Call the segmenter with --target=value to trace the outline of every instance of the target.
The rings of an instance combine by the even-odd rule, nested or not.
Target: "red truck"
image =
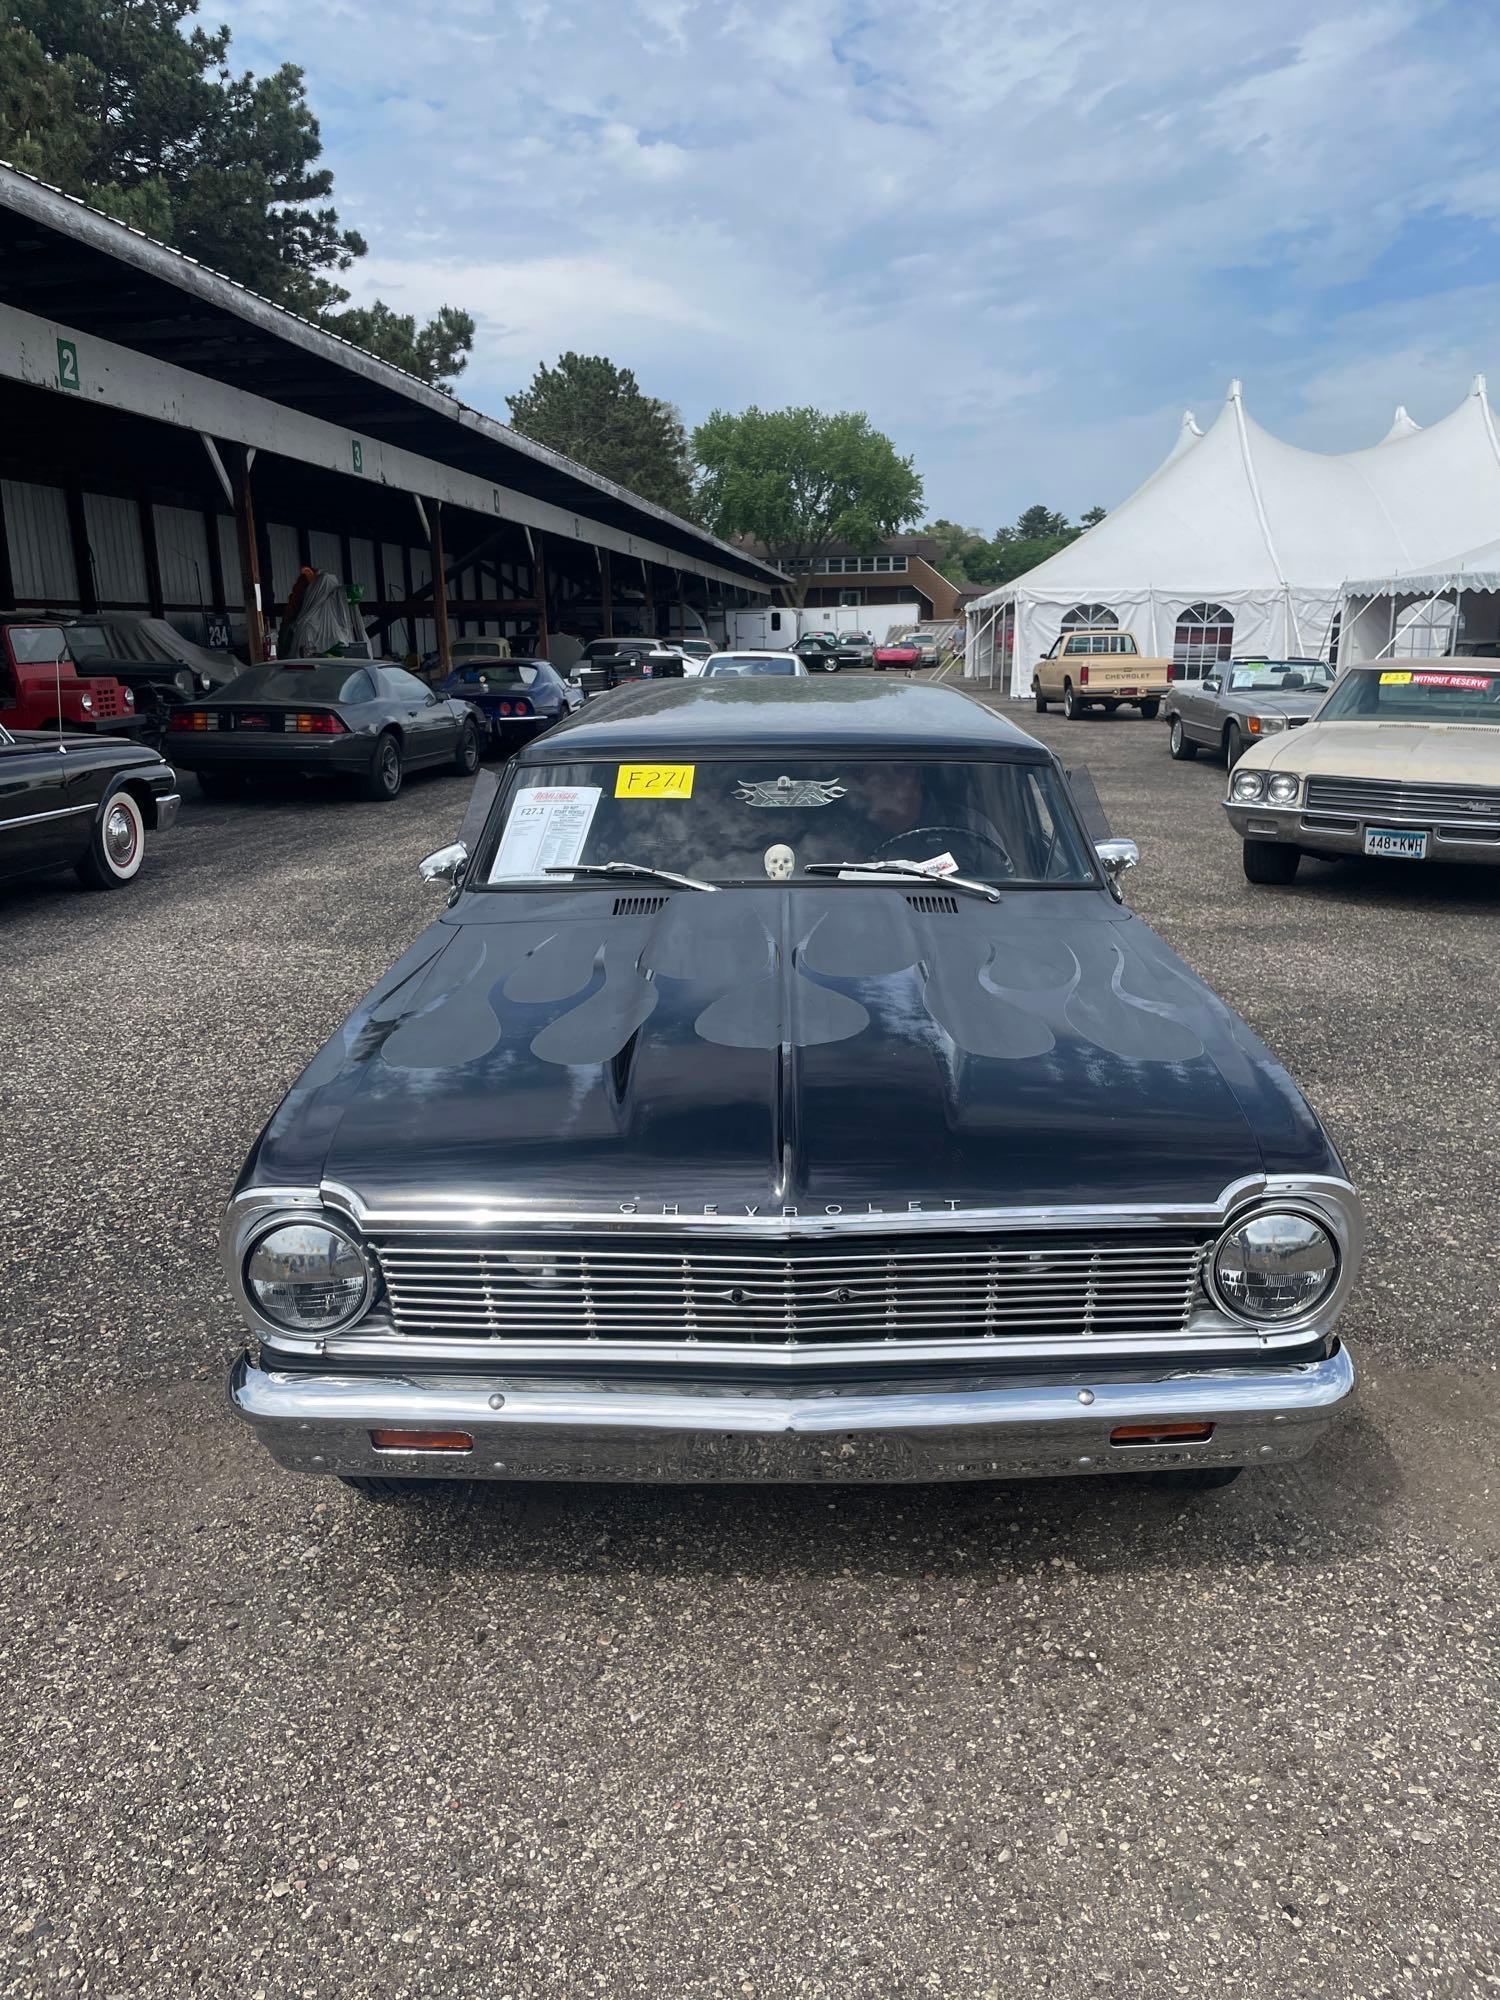
[[[140,735],[143,724],[136,712],[134,693],[110,676],[80,676],[71,655],[62,625],[10,612],[0,615],[0,723],[12,731],[38,730]]]

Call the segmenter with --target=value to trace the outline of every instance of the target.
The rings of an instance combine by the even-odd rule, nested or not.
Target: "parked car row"
[[[1169,756],[1182,763],[1205,753],[1221,755],[1231,775],[1224,810],[1241,841],[1244,876],[1255,884],[1291,884],[1304,854],[1500,865],[1500,668],[1479,657],[1354,662],[1342,670],[1314,657],[1241,657],[1218,664],[1200,679],[1163,679],[1171,662],[1142,659],[1129,632],[1093,630],[1064,633],[1033,672],[1033,696],[1039,712],[1060,695],[1069,718],[1134,701],[1147,719],[1165,711]]]

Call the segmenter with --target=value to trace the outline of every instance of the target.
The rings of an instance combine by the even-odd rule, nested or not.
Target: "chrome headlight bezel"
[[[1266,790],[1267,799],[1270,804],[1284,806],[1295,804],[1300,794],[1301,779],[1293,773],[1277,772],[1270,776]]]
[[[269,1219],[249,1237],[240,1256],[238,1273],[240,1293],[256,1318],[280,1333],[305,1338],[320,1339],[346,1331],[366,1315],[375,1296],[377,1276],[365,1246],[347,1226],[322,1213],[280,1215]],[[251,1264],[274,1236],[291,1230],[317,1230],[352,1253],[362,1282],[359,1293],[349,1308],[317,1324],[283,1317],[256,1287]]]
[[[1230,797],[1233,802],[1244,804],[1258,804],[1266,798],[1267,774],[1259,770],[1238,768],[1232,775],[1230,785]]]
[[[1204,1288],[1216,1307],[1235,1323],[1267,1332],[1281,1333],[1304,1326],[1313,1327],[1329,1323],[1347,1288],[1346,1268],[1351,1248],[1346,1232],[1339,1227],[1339,1219],[1316,1203],[1274,1198],[1258,1202],[1229,1217],[1208,1251],[1203,1268]],[[1273,1313],[1252,1313],[1227,1294],[1220,1271],[1220,1258],[1233,1239],[1248,1225],[1274,1217],[1300,1221],[1320,1231],[1330,1248],[1330,1272],[1320,1291],[1310,1299],[1297,1302],[1291,1309]]]

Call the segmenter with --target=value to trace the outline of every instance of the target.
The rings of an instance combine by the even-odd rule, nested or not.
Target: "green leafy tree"
[[[933,537],[939,545],[936,566],[950,581],[961,584],[987,581],[993,565],[993,548],[978,529],[960,524],[944,518],[939,518],[925,524],[920,531],[924,535]]]
[[[737,414],[717,410],[693,432],[693,452],[702,468],[699,495],[706,521],[718,534],[754,537],[778,566],[801,562],[796,573],[798,603],[804,602],[817,560],[839,541],[867,549],[916,520],[924,489],[911,459],[900,457],[890,439],[872,427],[865,413],[822,413],[808,406],[769,412],[753,407]]]
[[[1039,504],[1026,509],[1018,519],[1013,530],[1008,531],[1016,540],[1031,541],[1059,537],[1071,538],[1075,532],[1064,515]]]
[[[0,155],[294,310],[314,318],[347,304],[349,294],[337,280],[367,248],[357,232],[342,228],[331,201],[332,173],[318,164],[323,147],[300,67],[288,62],[265,78],[230,70],[228,27],[208,31],[196,25],[197,0],[12,0],[7,24],[0,31]],[[465,316],[446,307],[421,340],[414,329],[410,350],[418,360],[456,374],[470,341],[460,337]],[[400,319],[378,303],[368,314]],[[396,339],[383,320],[376,332]]]
[[[451,378],[462,370],[476,329],[471,315],[446,305],[421,328],[413,315],[399,315],[379,300],[373,306],[323,313],[323,324],[354,344],[426,382],[445,389],[451,387]]]
[[[513,427],[522,435],[574,459],[591,470],[680,515],[691,516],[694,508],[692,464],[687,436],[678,413],[670,404],[642,393],[634,373],[602,357],[567,352],[552,367],[540,364],[528,387],[507,399]]]

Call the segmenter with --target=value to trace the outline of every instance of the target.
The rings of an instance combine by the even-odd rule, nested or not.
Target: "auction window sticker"
[[[623,764],[618,767],[614,797],[631,799],[688,798],[692,797],[695,765],[639,764]]]
[[[1379,677],[1381,686],[1413,686],[1483,694],[1492,690],[1496,676],[1491,673],[1461,672],[1431,670],[1383,671]]]
[[[1495,676],[1489,674],[1463,673],[1448,671],[1415,671],[1409,676],[1414,686],[1441,688],[1467,692],[1487,693],[1490,689]]]
[[[516,794],[489,877],[489,882],[544,877],[550,868],[568,868],[580,861],[602,793],[598,786],[524,788]]]

